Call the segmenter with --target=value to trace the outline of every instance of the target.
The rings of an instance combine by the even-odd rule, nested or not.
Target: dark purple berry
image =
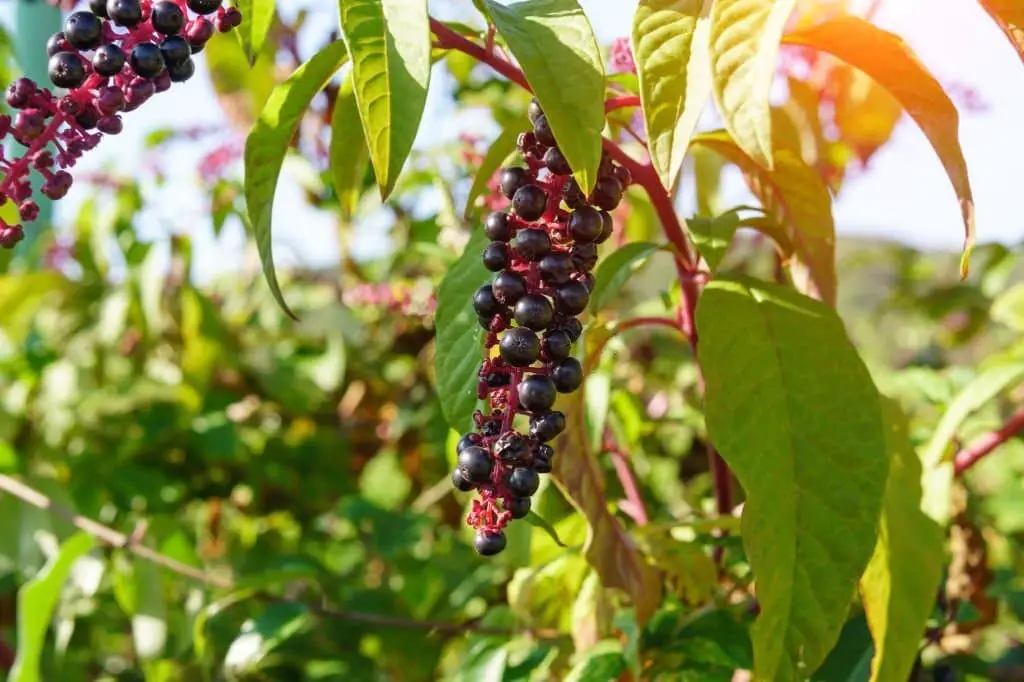
[[[596,278],[592,272],[584,272],[576,275],[575,279],[587,288],[588,292],[593,293],[596,283]]]
[[[101,114],[110,115],[118,112],[123,109],[125,102],[124,95],[121,89],[115,86],[105,86],[97,90],[94,100],[94,105]]]
[[[59,88],[72,89],[79,87],[86,80],[86,73],[84,64],[78,54],[73,52],[59,52],[50,58],[48,65],[48,76],[52,83]]]
[[[588,272],[592,270],[596,264],[598,259],[598,252],[597,245],[593,243],[580,243],[572,246],[569,252],[570,257],[576,269],[582,272]]]
[[[204,48],[207,42],[212,38],[215,33],[215,28],[210,21],[201,17],[188,23],[185,30],[185,36],[189,43],[193,53],[194,54],[201,52]]]
[[[545,414],[535,416],[530,418],[530,435],[543,443],[552,440],[565,430],[566,422],[563,412],[553,411]]]
[[[583,327],[582,323],[576,318],[572,317],[562,322],[560,326],[568,333],[573,343],[579,340],[580,336],[582,335]]]
[[[530,497],[514,497],[505,501],[505,508],[510,512],[513,519],[521,519],[527,516],[531,509],[532,503]]]
[[[22,221],[29,222],[36,220],[38,218],[40,210],[38,204],[33,201],[24,201],[19,207],[19,216]]]
[[[177,82],[184,82],[190,79],[195,73],[195,64],[193,59],[188,59],[179,64],[172,65],[168,67],[168,76],[170,81]]]
[[[554,298],[555,308],[558,313],[565,315],[577,315],[585,311],[589,301],[590,295],[587,287],[580,283],[575,281],[571,281],[554,289]]]
[[[568,253],[560,252],[553,252],[541,259],[538,265],[538,270],[543,281],[550,286],[557,286],[568,282],[574,269],[572,261]]]
[[[498,343],[501,356],[506,362],[515,367],[525,367],[530,365],[538,359],[540,350],[540,340],[532,330],[522,327],[507,329]]]
[[[612,172],[613,177],[615,177],[623,188],[629,187],[632,183],[632,176],[630,171],[623,166],[615,166]]]
[[[510,474],[507,482],[507,486],[512,493],[518,497],[528,497],[534,494],[540,486],[540,477],[534,469],[525,467],[516,467]]]
[[[89,0],[89,8],[92,13],[101,18],[107,18],[107,0]]]
[[[508,385],[510,381],[510,377],[507,373],[492,372],[487,374],[484,380],[488,387],[493,388],[500,388]]]
[[[192,11],[200,15],[205,15],[212,14],[221,7],[221,0],[188,0],[187,5]]]
[[[519,167],[510,167],[502,170],[500,178],[500,184],[501,190],[505,197],[509,199],[513,198],[517,190],[529,182],[529,177],[526,169]]]
[[[526,327],[535,331],[543,331],[549,326],[554,314],[554,309],[547,297],[539,294],[528,294],[519,299],[516,303],[514,309],[514,318],[519,327]]]
[[[570,393],[578,389],[583,381],[583,370],[581,365],[577,359],[570,357],[560,362],[552,368],[551,375],[551,379],[555,388],[561,393]]]
[[[527,184],[520,187],[512,198],[512,207],[517,216],[528,222],[532,222],[541,218],[547,207],[547,195],[539,186]]]
[[[565,183],[563,190],[563,200],[570,209],[576,209],[587,204],[586,197],[573,178],[569,178],[568,182]]]
[[[27,107],[32,97],[37,91],[36,85],[30,79],[22,77],[16,80],[9,85],[6,92],[6,100],[9,106],[15,109],[21,109]]]
[[[459,453],[457,458],[458,466],[464,476],[468,481],[479,484],[486,483],[490,480],[492,461],[489,453],[484,448],[477,446],[471,446]]]
[[[90,50],[99,46],[102,36],[103,20],[89,11],[78,11],[69,15],[65,21],[63,31],[68,42],[75,48],[79,50]]]
[[[598,179],[590,196],[590,202],[603,210],[610,211],[616,208],[622,200],[623,192],[622,184],[613,176],[607,176]]]
[[[556,386],[552,379],[545,375],[539,374],[530,374],[521,381],[518,388],[518,395],[521,407],[529,411],[535,413],[547,411],[553,406],[557,397]]]
[[[538,118],[544,115],[538,100],[536,98],[532,98],[528,106],[527,112],[528,114],[528,118],[531,124],[535,124]]]
[[[46,125],[46,118],[41,111],[33,109],[26,109],[19,112],[15,120],[15,128],[21,136],[23,140],[31,141],[36,139],[44,132]]]
[[[547,232],[542,229],[524,229],[518,231],[513,242],[513,247],[520,257],[529,261],[535,261],[539,260],[551,252],[552,245],[551,240]]]
[[[573,239],[576,243],[587,243],[594,242],[601,233],[603,226],[603,221],[599,211],[589,206],[583,206],[574,211],[569,217],[568,226]]]
[[[494,532],[483,530],[477,532],[474,542],[474,548],[477,553],[482,556],[493,556],[498,554],[505,549],[507,542],[504,532],[500,531]]]
[[[482,256],[482,261],[484,265],[489,271],[496,272],[500,271],[508,267],[510,255],[508,246],[505,242],[491,242],[483,251]]]
[[[142,20],[142,8],[139,0],[108,0],[107,5],[107,13],[112,22],[118,25],[131,28],[138,26]]]
[[[525,458],[529,453],[530,448],[526,440],[520,434],[513,432],[509,432],[502,435],[495,444],[494,448],[498,458],[503,462],[513,464],[519,462]]]
[[[452,482],[454,487],[461,492],[469,492],[475,488],[475,484],[468,480],[464,475],[460,469],[456,468],[452,473]]]
[[[99,47],[93,55],[92,60],[93,68],[97,74],[107,77],[117,75],[123,68],[127,60],[125,53],[118,45],[111,43]]]
[[[156,76],[152,81],[156,93],[160,93],[168,91],[173,83],[170,71],[172,69],[180,69],[183,65],[179,65],[172,67],[170,67]]]
[[[97,121],[97,129],[101,132],[111,135],[116,135],[123,131],[123,123],[121,117],[117,115],[103,116]]]
[[[510,240],[514,231],[513,226],[508,214],[503,212],[492,212],[487,217],[485,221],[484,231],[486,236],[493,241],[497,241],[506,242]]]
[[[67,51],[71,48],[70,44],[67,41],[63,32],[59,32],[51,35],[46,44],[47,55],[51,57],[60,52]]]
[[[556,141],[549,124],[547,117],[542,114],[533,121],[534,129],[534,133],[539,143],[545,146],[551,147],[555,145]]]
[[[236,7],[228,7],[221,18],[222,22],[221,32],[226,32],[241,25],[243,18],[242,14]]]
[[[533,468],[540,474],[550,473],[552,469],[552,463],[555,453],[554,449],[550,445],[542,444],[537,447],[533,457]]]
[[[53,176],[46,180],[41,187],[41,191],[44,195],[53,200],[58,200],[64,197],[70,189],[73,182],[72,176],[66,171],[61,170],[53,174]]]
[[[473,307],[478,316],[488,319],[504,311],[504,307],[496,298],[491,285],[482,285],[475,293],[473,297]]]
[[[179,65],[189,60],[191,53],[191,49],[187,41],[182,36],[171,36],[164,39],[160,44],[159,48],[165,63],[169,66]]]
[[[603,243],[612,236],[614,225],[611,215],[605,211],[601,211],[600,213],[602,221],[602,229],[599,235],[594,241],[599,244]]]
[[[479,435],[475,433],[470,433],[462,436],[457,445],[456,452],[459,453],[468,448],[477,445],[482,441]]]
[[[86,130],[90,130],[96,128],[101,115],[94,107],[90,106],[81,111],[75,116],[75,120],[79,126]]]
[[[543,159],[546,166],[552,174],[560,176],[570,175],[572,170],[568,162],[558,147],[549,147],[545,153]]]
[[[488,437],[496,436],[501,431],[502,425],[501,420],[497,419],[485,421],[481,427],[481,432],[483,436]]]
[[[559,361],[564,359],[570,357],[571,353],[572,340],[567,332],[563,329],[555,329],[547,332],[542,341],[542,348],[547,359],[551,361]]]
[[[513,305],[527,293],[527,284],[525,279],[519,274],[510,270],[504,270],[495,277],[492,287],[494,297],[499,302],[505,305]]]
[[[150,20],[155,31],[165,35],[176,35],[181,32],[185,24],[186,18],[184,13],[176,3],[167,1],[162,1],[153,5],[153,7]]]
[[[160,48],[151,43],[145,42],[137,44],[133,48],[129,60],[133,71],[139,76],[143,78],[152,78],[159,74],[165,68],[164,60]]]

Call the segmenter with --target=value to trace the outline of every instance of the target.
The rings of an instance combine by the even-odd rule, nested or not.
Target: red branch
[[[626,497],[627,505],[622,508],[638,525],[643,526],[649,524],[649,519],[643,499],[629,465],[627,455],[619,448],[610,431],[606,430],[604,436],[604,450],[609,453]]]
[[[621,96],[608,99],[605,103],[605,109],[606,113],[622,108],[636,107],[641,105],[640,96],[629,95],[627,96]]]
[[[1011,416],[1003,426],[982,436],[956,454],[954,460],[954,468],[956,476],[961,476],[966,471],[991,452],[1014,436],[1024,431],[1024,408],[1021,408]]]

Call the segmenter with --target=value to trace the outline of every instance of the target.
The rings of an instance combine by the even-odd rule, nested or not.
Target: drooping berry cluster
[[[9,135],[26,150],[20,157],[10,158],[0,151],[0,206],[12,200],[18,204],[20,219],[27,223],[38,217],[39,206],[31,200],[32,190],[28,177],[31,167],[43,174],[42,194],[56,200],[66,196],[73,178],[65,169],[72,167],[84,152],[96,147],[103,134],[119,134],[123,127],[120,113],[135,110],[155,94],[192,77],[196,68],[191,56],[200,51],[217,31],[226,32],[242,23],[238,9],[223,7],[220,0],[89,0],[89,10],[75,11],[66,18],[62,31],[55,34],[47,41],[48,75],[54,86],[69,90],[61,98],[24,77],[12,83],[6,91],[6,102],[18,112],[14,117],[0,115],[0,139]],[[21,225],[0,221],[0,247],[11,248],[25,236]],[[46,148],[52,143],[57,153]]]
[[[586,310],[595,281],[592,271],[598,259],[597,245],[607,240],[613,231],[610,211],[616,208],[631,180],[628,170],[614,164],[607,156],[602,160],[594,190],[587,197],[571,176],[572,170],[558,146],[545,116],[535,99],[528,109],[533,131],[521,134],[517,144],[527,166],[505,168],[501,175],[501,193],[511,201],[511,212],[497,211],[488,214],[483,230],[491,242],[482,253],[483,264],[497,276],[475,293],[472,304],[486,333],[486,358],[479,371],[478,396],[488,402],[488,412],[474,414],[476,429],[460,439],[453,485],[461,491],[479,491],[466,522],[476,529],[475,549],[484,557],[502,552],[506,543],[504,529],[511,520],[525,517],[531,509],[531,497],[540,486],[539,474],[550,473],[555,452],[550,442],[565,429],[566,415],[553,409],[558,393],[572,393],[583,383],[583,369],[571,350],[583,331],[578,316]],[[517,416],[525,429],[523,434],[516,429]]]

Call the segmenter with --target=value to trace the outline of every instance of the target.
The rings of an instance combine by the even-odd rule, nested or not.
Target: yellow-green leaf
[[[740,223],[740,219],[737,213],[731,211],[715,217],[695,216],[687,220],[687,226],[695,245],[712,273],[716,271],[727,251],[734,235]]]
[[[831,195],[818,174],[800,158],[798,153],[789,149],[777,149],[775,153],[775,169],[770,171],[758,166],[723,130],[699,135],[694,138],[692,144],[708,147],[738,166],[744,173],[748,184],[767,212],[786,228],[786,234],[799,261],[807,270],[807,282],[796,278],[798,287],[803,291],[817,293],[824,302],[834,305],[836,299],[835,234]]]
[[[980,4],[992,18],[1007,37],[1024,62],[1024,4],[1017,0],[979,0]]]
[[[464,212],[464,218],[469,220],[473,212],[475,200],[483,194],[488,182],[495,172],[516,149],[516,143],[519,135],[526,126],[526,122],[516,119],[505,127],[489,148],[474,177],[472,185],[468,194],[466,206]]]
[[[936,591],[941,577],[944,558],[944,536],[938,524],[922,512],[921,463],[910,442],[906,418],[896,401],[883,399],[882,403],[890,462],[878,540],[873,556],[861,580],[861,593],[868,622],[875,644],[871,678],[872,682],[905,682],[909,677],[927,621],[933,610]]]
[[[865,72],[891,93],[920,127],[937,153],[952,183],[960,203],[965,232],[964,251],[961,263],[961,276],[966,277],[975,237],[975,207],[966,164],[959,142],[959,117],[955,106],[938,82],[899,36],[878,28],[858,17],[843,15],[786,35],[783,40],[788,44],[800,45],[826,52]]]
[[[245,192],[248,214],[257,245],[265,277],[276,301],[289,316],[296,317],[284,300],[276,275],[271,244],[274,196],[278,179],[288,147],[305,112],[313,98],[330,80],[346,59],[347,54],[344,43],[334,40],[302,65],[283,83],[274,89],[247,139],[244,156],[245,172]]]
[[[360,125],[359,111],[356,102],[351,74],[343,82],[338,91],[332,117],[330,154],[332,175],[342,215],[345,220],[351,219],[363,187],[363,180],[369,158],[368,150]]]
[[[620,589],[631,597],[641,626],[651,617],[661,602],[662,586],[661,575],[638,549],[636,543],[609,510],[604,490],[604,479],[593,452],[588,438],[582,395],[582,391],[559,401],[557,408],[566,414],[567,429],[557,440],[555,447],[558,453],[553,462],[553,478],[573,504],[589,522],[587,541],[584,546],[584,555],[600,576],[604,587]]]
[[[431,50],[429,20],[426,0],[339,0],[340,25],[351,55],[356,98],[363,128],[382,198],[387,199],[413,146],[425,106],[431,66]]]
[[[632,44],[652,162],[666,188],[674,186],[692,135],[705,105],[711,94],[711,75],[708,49],[710,0],[641,0],[634,16]]]
[[[237,5],[243,17],[243,22],[236,30],[243,49],[251,65],[255,64],[257,58],[261,53],[275,16],[276,0],[238,0]]]
[[[727,130],[745,153],[759,165],[769,169],[774,167],[769,94],[774,77],[780,39],[786,23],[796,4],[796,0],[716,0],[711,8],[710,27],[710,50],[713,92]]]
[[[716,279],[706,287],[697,309],[698,352],[706,383],[706,421],[710,439],[733,469],[746,494],[741,534],[754,576],[761,613],[752,631],[755,654],[755,679],[784,682],[806,679],[825,659],[840,635],[859,579],[874,552],[888,469],[885,432],[877,390],[835,311],[825,305],[785,287],[746,278]]]
[[[534,0],[503,5],[491,0],[486,0],[488,13],[513,54],[522,66],[525,78],[538,99],[560,148],[573,170],[578,184],[587,193],[594,187],[601,158],[605,84],[602,58],[589,21],[576,0]]]

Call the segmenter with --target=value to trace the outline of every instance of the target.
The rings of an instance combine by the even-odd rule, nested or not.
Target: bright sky
[[[1024,68],[1002,34],[972,0],[885,0],[875,21],[904,37],[942,83],[970,84],[988,107],[986,112],[961,114],[961,139],[976,197],[979,240],[1012,243],[1024,242],[1024,220],[1018,212],[1022,186],[1017,161],[1024,157]],[[836,207],[837,227],[841,235],[878,235],[930,248],[957,249],[963,238],[957,203],[949,182],[925,137],[905,116],[892,142],[874,158],[872,171],[847,183]],[[169,229],[193,233],[199,276],[207,275],[243,264],[242,236],[239,229],[227,229],[214,241],[200,192],[195,192],[197,148],[175,147],[168,183],[158,192],[148,193],[155,205],[147,215],[142,229],[154,235]],[[125,133],[105,141],[82,166],[90,169],[113,163],[124,173],[141,168],[140,141],[153,128],[221,122],[222,117],[204,75],[174,89],[125,117]],[[312,265],[336,263],[338,244],[331,217],[306,208],[293,181],[284,180],[279,188],[275,224],[275,255],[282,265],[297,258]],[[447,85],[443,68],[436,69],[418,143],[420,147],[456,138],[460,132],[481,124],[478,116],[456,113],[446,95]],[[626,32],[636,2],[620,0],[581,0],[602,44]],[[360,251],[373,252],[380,246],[379,225],[370,220],[358,230]],[[440,18],[455,18],[470,0],[431,1],[431,11]],[[68,217],[86,192],[82,187],[62,203],[57,218]],[[727,185],[727,194],[739,203],[748,203],[741,181]],[[335,3],[323,0],[319,13],[326,27],[334,20]],[[0,17],[10,18],[7,2]]]

